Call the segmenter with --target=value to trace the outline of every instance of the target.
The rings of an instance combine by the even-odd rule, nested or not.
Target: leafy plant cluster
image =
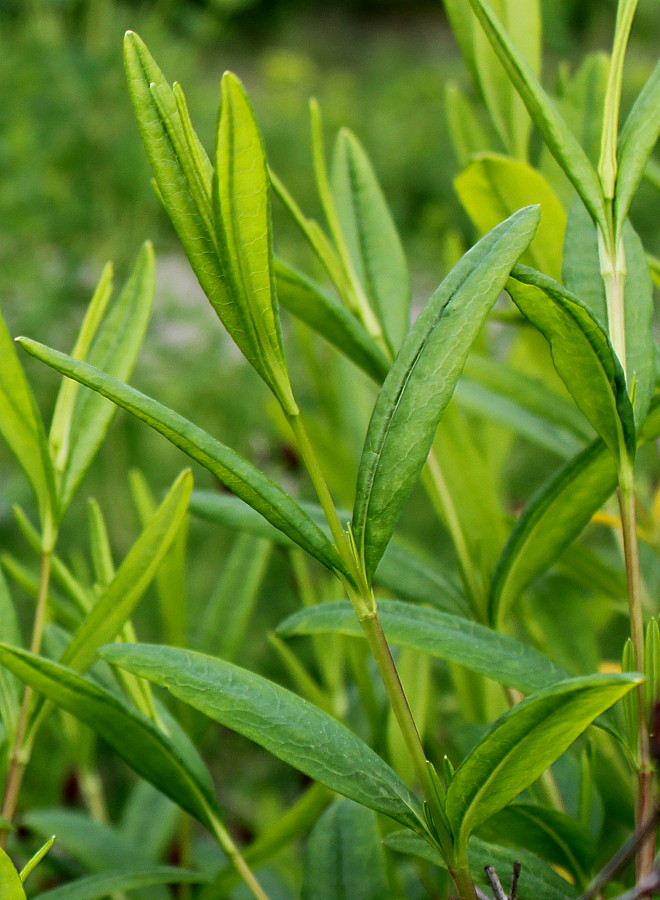
[[[131,97],[157,190],[202,290],[238,348],[269,390],[278,423],[316,496],[308,503],[193,421],[129,385],[154,299],[155,260],[147,243],[114,303],[111,267],[104,269],[70,356],[21,336],[20,347],[64,376],[47,431],[8,330],[1,324],[0,429],[34,490],[37,522],[17,508],[16,524],[40,564],[36,579],[12,557],[4,567],[35,599],[30,641],[24,645],[11,589],[0,577],[0,709],[5,780],[0,858],[2,898],[25,898],[30,872],[40,898],[165,897],[173,884],[181,897],[342,897],[505,896],[492,871],[513,879],[510,897],[550,900],[630,890],[638,897],[654,879],[655,777],[650,728],[660,668],[660,639],[649,588],[657,577],[657,464],[652,447],[660,432],[651,271],[658,272],[627,217],[660,131],[660,68],[656,66],[619,129],[625,51],[637,3],[620,0],[611,55],[593,54],[565,84],[561,110],[541,86],[541,7],[528,0],[446,0],[447,13],[474,83],[477,103],[455,86],[448,93],[448,119],[457,155],[464,163],[455,188],[480,237],[459,259],[411,323],[411,289],[402,244],[370,161],[356,136],[342,128],[327,159],[320,106],[310,104],[313,168],[325,225],[309,217],[268,163],[259,127],[244,87],[233,73],[223,75],[215,145],[210,158],[195,131],[181,85],[169,84],[137,34],[125,35],[125,63]],[[159,504],[141,474],[130,476],[143,531],[117,565],[102,507],[89,501],[89,557],[64,558],[57,549],[65,517],[119,406],[151,427],[218,479],[224,490],[194,491],[191,470],[182,471]],[[205,733],[204,718],[252,741],[308,778],[306,788],[244,847],[234,836],[210,769],[218,733]],[[51,838],[18,869],[26,844],[14,827],[33,757],[54,721],[67,743],[87,814],[32,812],[23,821],[38,832],[59,831],[85,872],[53,888],[37,881],[53,858]],[[280,623],[271,642],[295,691],[242,665],[244,643],[273,544],[286,550],[301,608]],[[184,606],[188,511],[238,533],[216,592],[193,624]],[[518,459],[514,435],[560,462],[515,518],[506,504],[506,467]],[[97,757],[105,744],[139,776],[118,827],[112,826]],[[289,359],[281,308],[295,319],[329,428],[309,416]],[[311,277],[276,254],[271,218],[274,197],[295,224],[315,261]],[[403,538],[399,522],[418,488],[443,527],[439,553]],[[575,543],[593,521],[613,527],[623,551],[620,570],[590,546]],[[161,644],[140,643],[134,613],[152,582],[158,598]],[[620,838],[633,829],[634,872],[596,874]],[[627,622],[621,665],[612,665],[599,633]],[[364,431],[350,419],[362,397],[371,400]],[[317,335],[334,348],[321,368]],[[178,865],[162,865],[165,847],[175,846]],[[307,834],[302,865],[292,847]]]

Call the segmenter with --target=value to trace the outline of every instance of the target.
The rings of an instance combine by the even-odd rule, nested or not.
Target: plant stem
[[[483,608],[483,586],[477,576],[477,570],[472,561],[470,553],[452,497],[437,456],[432,447],[422,475],[422,480],[432,504],[440,518],[444,518],[451,537],[458,560],[462,576],[470,598],[476,609]]]
[[[18,718],[17,727],[10,755],[9,770],[0,816],[11,823],[15,815],[25,769],[29,760],[29,746],[24,743],[32,705],[33,693],[31,687],[25,686]],[[30,651],[36,655],[40,652],[46,622],[48,593],[52,563],[53,549],[42,550],[38,592],[30,646]],[[8,830],[0,831],[0,847],[5,848],[8,837]]]
[[[618,491],[619,504],[621,513],[624,553],[628,583],[628,594],[631,635],[637,671],[645,672],[642,600],[634,490],[632,484],[632,470],[624,471]],[[654,779],[649,742],[649,729],[643,685],[637,686],[639,715],[638,730],[638,782],[635,820],[637,829],[651,815],[653,808],[653,783]],[[655,834],[650,832],[636,854],[636,881],[645,877],[652,871],[655,852]]]
[[[222,849],[228,857],[238,873],[257,900],[270,900],[267,893],[262,888],[240,851],[236,846],[224,825],[217,817],[210,815],[214,835]]]

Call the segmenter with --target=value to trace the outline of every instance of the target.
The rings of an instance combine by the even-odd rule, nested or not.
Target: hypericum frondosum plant
[[[612,311],[624,302],[621,263],[646,265],[623,222],[657,132],[657,71],[634,108],[619,143],[618,170],[612,171],[623,49],[634,4],[622,3],[604,114],[603,162],[598,175],[485,2],[451,3],[452,14],[503,143],[518,159],[498,161],[512,188],[500,194],[511,207],[481,227],[486,234],[458,261],[410,326],[408,272],[397,233],[367,156],[353,134],[341,131],[328,167],[318,106],[311,104],[314,169],[327,230],[307,217],[268,166],[256,119],[242,85],[232,73],[223,76],[216,145],[211,160],[195,135],[181,87],[170,87],[138,36],[126,35],[126,66],[133,103],[159,194],[206,296],[240,349],[271,391],[319,501],[303,505],[249,462],[187,419],[91,364],[21,338],[26,351],[141,418],[220,479],[233,495],[197,495],[192,507],[208,517],[288,547],[304,608],[280,625],[279,636],[311,635],[320,678],[314,679],[286,643],[274,642],[304,698],[230,661],[183,647],[116,642],[97,651],[137,691],[145,678],[303,772],[316,782],[280,822],[240,853],[228,835],[204,764],[158,709],[138,711],[128,700],[76,671],[76,635],[57,663],[7,642],[0,647],[0,661],[25,683],[102,735],[138,773],[216,835],[235,871],[223,867],[197,895],[208,900],[229,895],[237,873],[257,899],[269,896],[255,867],[314,823],[305,856],[301,894],[306,898],[408,896],[400,867],[386,865],[378,824],[391,819],[384,841],[389,850],[418,859],[425,889],[470,900],[502,892],[489,865],[507,878],[514,858],[522,861],[510,893],[522,900],[591,897],[604,879],[588,887],[600,860],[592,833],[594,768],[607,753],[621,763],[620,747],[629,749],[631,706],[636,703],[641,822],[652,802],[645,700],[637,672],[573,675],[560,661],[534,647],[534,616],[519,614],[513,636],[509,625],[529,584],[549,569],[619,484],[633,627],[634,668],[644,668],[632,476],[636,446],[660,433],[660,404],[652,401],[653,355],[647,328],[610,338],[594,311],[558,280],[557,246],[546,216],[560,213],[526,159],[529,130],[506,79],[484,77],[482,26],[540,131],[596,223],[606,291]],[[352,511],[337,508],[287,365],[280,302],[370,376],[377,391],[359,462]],[[466,364],[469,379],[512,397],[508,409],[564,452],[599,435],[542,488],[506,538],[507,514],[467,425],[450,401]],[[481,338],[489,313],[503,290],[549,342],[555,367],[590,427],[563,395],[469,354]],[[426,656],[448,660],[458,697],[491,720],[451,764],[429,725],[431,673]],[[398,541],[395,532],[403,509],[420,479],[453,544],[458,580]],[[333,293],[274,256],[270,208],[272,188],[291,214],[328,277]],[[342,678],[346,659],[375,750],[356,733]],[[84,651],[89,664],[100,642],[114,640],[121,622],[94,607],[88,620],[102,636]],[[513,1],[505,5],[513,21],[538,21],[538,4]],[[650,623],[646,671],[655,672],[657,627]],[[627,698],[625,726],[608,708]],[[646,294],[634,298],[637,317],[648,315]],[[649,872],[647,841],[637,875],[641,881]],[[591,241],[588,223],[575,219],[580,240]],[[593,722],[600,733],[570,749]],[[561,756],[567,761],[562,783],[551,767]],[[322,564],[327,575],[309,572],[305,555]],[[369,647],[370,660],[349,641],[357,635]],[[447,887],[428,864],[447,870],[452,883]],[[329,789],[349,799],[328,806]],[[550,270],[544,273],[517,263],[520,258]],[[505,687],[496,698],[485,677]],[[519,204],[514,188],[531,195]],[[488,172],[492,159],[473,162]],[[223,624],[233,624],[229,603]],[[226,658],[236,643],[225,641]]]

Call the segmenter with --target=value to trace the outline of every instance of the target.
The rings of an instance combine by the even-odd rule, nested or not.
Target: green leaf
[[[188,517],[184,516],[179,530],[163,560],[156,575],[156,581],[162,627],[166,642],[173,645],[183,645],[187,644],[188,626],[188,605],[186,591],[186,562],[188,523]],[[145,478],[137,469],[128,473],[134,503],[138,511],[141,523],[144,528],[157,507]]]
[[[457,663],[472,671],[479,673],[524,693],[530,693],[568,678],[566,671],[533,648],[516,639],[466,619],[432,609],[394,600],[380,600],[378,604],[380,619],[389,642]],[[328,602],[299,610],[287,618],[278,626],[277,632],[284,636],[327,633],[338,633],[358,637],[364,636],[350,604],[343,602]]]
[[[471,5],[486,35],[549,149],[572,183],[595,221],[600,225],[605,233],[607,229],[604,199],[597,175],[583,150],[539,82],[533,70],[512,42],[495,15],[491,6],[486,0],[470,0]]]
[[[107,872],[82,877],[61,886],[39,894],[37,900],[101,900],[111,894],[157,885],[172,885],[203,882],[208,879],[204,874],[187,869],[171,866],[154,865],[137,868],[123,867],[121,871]]]
[[[155,259],[151,243],[144,243],[133,269],[120,295],[101,326],[87,357],[89,363],[122,380],[129,380],[134,368],[150,317],[155,291]],[[74,403],[69,432],[57,451],[62,454],[65,465],[62,475],[62,507],[66,508],[103,441],[116,410],[115,406],[94,392],[76,390],[75,382],[65,382],[71,385],[73,396],[64,401]]]
[[[410,494],[426,461],[438,423],[451,396],[474,340],[516,260],[529,244],[539,219],[538,208],[531,207],[520,211],[485,236],[458,263],[436,291],[408,334],[378,396],[369,426],[358,474],[353,526],[358,549],[364,560],[368,577],[372,578],[404,505]]]
[[[484,872],[485,865],[493,865],[503,881],[511,871],[514,860],[522,862],[522,874],[517,897],[521,900],[563,900],[577,895],[574,887],[556,873],[550,865],[526,850],[504,848],[487,842],[473,836],[468,844],[468,856],[471,872],[476,883],[485,889],[490,890],[490,884]],[[448,868],[440,853],[420,838],[409,831],[399,830],[391,833],[385,837],[384,844],[400,853],[414,855],[443,868]]]
[[[504,425],[529,441],[564,457],[574,456],[592,436],[591,428],[572,402],[548,387],[545,383],[521,370],[488,357],[472,354],[467,363],[456,390],[456,399],[461,408],[487,419]]]
[[[634,408],[637,428],[644,422],[654,387],[655,363],[655,346],[653,330],[653,286],[642,243],[628,220],[623,227],[623,246],[627,271],[624,284],[624,304],[627,378],[631,395],[634,383]],[[582,204],[578,200],[571,209],[564,253],[563,279],[567,288],[578,296],[589,308],[606,332],[608,318],[605,291],[601,274],[597,232]]]
[[[515,525],[503,550],[492,582],[489,601],[491,622],[495,625],[501,622],[529,584],[552,565],[564,549],[571,544],[614,491],[617,483],[617,472],[614,460],[602,441],[597,440],[559,469],[538,491],[530,500]]]
[[[647,82],[637,98],[629,114],[619,138],[618,147],[618,167],[614,199],[616,232],[620,234],[646,165],[660,133],[660,60],[655,66]]]
[[[63,379],[59,389],[52,417],[49,438],[50,454],[57,472],[60,476],[64,470],[69,452],[71,432],[71,421],[79,385],[67,379]],[[91,300],[87,308],[71,355],[78,359],[86,359],[91,345],[99,329],[112,294],[113,278],[113,265],[109,262],[104,268]]]
[[[454,81],[448,81],[445,90],[445,102],[447,123],[455,155],[461,168],[466,167],[474,155],[487,152],[493,145],[495,138],[480,120],[475,108],[461,88]],[[468,15],[472,16],[467,0],[463,0],[468,10]]]
[[[399,347],[409,328],[409,311],[411,295],[410,282],[406,260],[397,230],[377,179],[367,155],[356,137],[346,129],[342,129],[337,138],[333,159],[332,188],[337,214],[356,274],[381,325],[389,346],[394,352]]]
[[[223,658],[231,660],[236,659],[241,649],[250,621],[259,590],[270,558],[271,543],[248,534],[239,534],[235,541],[230,554],[226,557],[219,582],[210,597],[199,618],[198,632],[195,644],[202,651],[216,653]]]
[[[491,118],[503,144],[511,155],[523,160],[527,159],[531,122],[522,102],[482,29],[475,25],[473,29],[474,57],[479,85]],[[512,42],[533,73],[538,76],[541,63],[541,18],[539,0],[493,0],[494,7]]]
[[[466,601],[457,586],[434,564],[394,539],[387,547],[376,574],[376,581],[400,597],[418,602],[424,602],[462,614],[467,614],[468,608]],[[262,537],[284,546],[296,546],[289,538],[271,525],[258,513],[237,497],[208,491],[193,491],[190,508],[193,513],[205,519],[227,527]],[[304,503],[302,507],[312,520],[322,527],[328,528],[319,504]],[[340,520],[348,520],[348,513],[338,509]]]
[[[2,848],[0,848],[0,884],[2,888],[2,900],[26,900],[26,894],[21,880],[19,874],[10,858]]]
[[[479,231],[485,233],[516,210],[529,204],[538,203],[542,212],[537,232],[521,260],[556,278],[560,278],[564,234],[566,226],[566,215],[558,197],[543,175],[523,161],[492,153],[479,154],[454,180],[454,185],[463,206]]]
[[[390,366],[389,360],[361,323],[346,307],[331,296],[320,286],[281,260],[275,260],[278,296],[282,306],[326,339],[378,383],[382,382]]]
[[[100,655],[106,660],[167,688],[177,698],[191,705],[216,721],[254,741],[276,756],[319,782],[369,808],[387,815],[421,834],[425,833],[420,804],[392,769],[351,731],[335,719],[294,694],[256,674],[227,662],[191,651],[152,645],[123,645],[106,646]],[[310,745],[310,734],[315,738]]]
[[[466,846],[470,834],[481,824],[507,805],[546,770],[595,719],[641,681],[641,676],[634,674],[619,675],[597,675],[571,679],[551,686],[525,699],[501,716],[485,736],[457,769],[447,791],[446,812],[459,848]]]
[[[4,320],[0,315],[0,408],[0,433],[19,463],[33,488],[38,502],[42,522],[57,509],[54,478],[43,422],[34,397],[18,358],[15,347]]]
[[[390,894],[385,857],[374,812],[347,799],[335,802],[322,814],[310,835],[305,854],[301,900],[380,900]]]
[[[213,182],[213,209],[217,244],[229,292],[226,298],[227,313],[240,319],[239,336],[250,348],[248,358],[265,379],[288,413],[294,415],[298,412],[288,379],[282,342],[273,271],[272,232],[270,210],[270,183],[263,144],[257,123],[244,88],[236,75],[226,72],[221,82],[222,104],[217,133],[215,176]]]
[[[526,267],[518,266],[512,272],[506,288],[518,308],[544,336],[549,343],[555,368],[578,406],[608,446],[616,458],[634,457],[636,442],[633,410],[627,393],[623,371],[614,351],[604,331],[588,309],[578,298],[552,279]]]
[[[102,644],[115,638],[127,620],[154,577],[163,558],[177,534],[186,513],[193,482],[190,470],[185,470],[176,480],[166,497],[149,521],[142,533],[127,555],[114,577],[76,631],[62,658],[62,663],[80,671],[85,670],[93,662],[97,648]]]
[[[201,758],[188,747],[185,757],[180,750],[152,721],[114,694],[60,664],[7,645],[0,645],[0,662],[19,678],[60,708],[70,713],[101,736],[133,770],[205,825],[211,828],[211,819],[219,813],[210,776]]]
[[[17,724],[20,701],[18,684],[12,675],[4,670],[0,669],[0,722],[4,729],[8,744],[10,745],[14,735]],[[4,576],[0,567],[0,641],[8,643],[14,646],[21,646],[21,639],[15,607]]]
[[[24,883],[32,872],[38,865],[50,850],[55,842],[56,836],[52,835],[33,855],[21,870],[19,874],[20,879]]]
[[[524,847],[571,874],[580,885],[585,885],[596,855],[596,843],[589,833],[572,818],[562,812],[533,804],[520,802],[511,804],[493,817],[479,832],[485,839],[515,847]]]
[[[331,569],[343,571],[343,565],[335,548],[292,498],[254,466],[190,421],[140,392],[85,363],[76,361],[65,355],[26,338],[19,339],[28,352],[64,374],[97,391],[148,424],[216,476],[231,490],[300,546]]]

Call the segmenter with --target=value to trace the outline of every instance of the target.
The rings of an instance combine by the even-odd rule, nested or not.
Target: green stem
[[[424,486],[434,508],[439,517],[445,521],[451,537],[458,560],[465,586],[474,605],[478,609],[483,608],[483,586],[477,575],[477,569],[473,563],[467,543],[454,502],[439,461],[434,449],[431,449],[422,477]]]
[[[644,633],[641,584],[634,489],[632,483],[632,466],[623,467],[618,494],[622,525],[624,553],[628,584],[628,593],[631,636],[637,671],[645,672]],[[637,828],[650,816],[654,804],[654,776],[649,743],[649,725],[647,719],[643,684],[637,687],[639,716],[638,729],[638,781],[635,819]],[[636,877],[638,882],[652,872],[655,853],[655,835],[653,831],[639,848],[635,861]]]
[[[13,821],[16,811],[24,774],[30,755],[30,742],[25,742],[29,719],[32,708],[33,692],[30,686],[25,686],[18,718],[17,728],[10,755],[8,776],[0,815],[9,822]],[[47,614],[47,604],[53,552],[51,541],[48,550],[42,550],[39,584],[30,648],[31,653],[39,654],[41,647]],[[0,847],[6,847],[8,830],[0,831]]]
[[[210,815],[214,835],[219,844],[246,885],[257,900],[271,900],[263,889],[239,850],[236,846],[222,822],[217,817]]]

